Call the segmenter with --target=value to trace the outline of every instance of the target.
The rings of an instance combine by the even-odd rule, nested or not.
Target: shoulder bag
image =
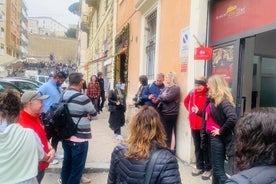
[[[153,172],[153,168],[157,159],[157,158],[161,152],[162,150],[163,149],[159,149],[155,151],[151,156],[148,164],[146,170],[146,175],[144,184],[149,184],[150,182],[151,176]]]

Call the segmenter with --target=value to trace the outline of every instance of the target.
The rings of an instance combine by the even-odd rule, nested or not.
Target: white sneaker
[[[120,141],[123,140],[123,136],[122,135],[118,135],[117,134],[116,139]]]
[[[83,175],[81,179],[81,184],[86,184],[91,182],[91,179],[90,179],[84,175]]]
[[[57,154],[56,152],[55,157],[55,159],[63,159],[64,158],[63,154]]]
[[[60,177],[57,181],[58,184],[62,184],[62,181]]]
[[[49,164],[54,165],[59,163],[60,162],[56,159],[55,159]]]

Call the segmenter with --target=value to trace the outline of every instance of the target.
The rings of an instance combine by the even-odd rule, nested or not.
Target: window
[[[107,0],[105,0],[105,10],[106,12],[108,8],[108,4],[110,2]]]
[[[157,11],[155,11],[149,15],[146,19],[146,25],[145,29],[146,35],[146,73],[148,77],[149,80],[153,80],[154,78],[155,63],[156,53],[156,33],[157,15]]]
[[[97,18],[96,22],[97,20],[96,24],[97,28],[99,27],[99,9],[97,12],[96,18]]]
[[[5,47],[4,49],[4,44],[1,44],[0,53],[0,55],[4,55]]]
[[[0,37],[1,38],[3,39],[4,37],[4,28],[1,28]]]

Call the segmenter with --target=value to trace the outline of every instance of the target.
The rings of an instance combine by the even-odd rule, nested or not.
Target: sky
[[[78,24],[79,17],[70,12],[68,9],[70,5],[76,2],[80,2],[77,0],[24,0],[26,3],[28,15],[30,17],[36,17],[43,16],[50,17],[54,19],[63,25],[67,27],[71,24]]]

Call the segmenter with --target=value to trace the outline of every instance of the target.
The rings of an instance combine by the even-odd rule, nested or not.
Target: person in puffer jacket
[[[268,107],[266,108],[262,108],[256,109],[249,113],[244,117],[241,118],[238,122],[235,129],[236,135],[236,140],[234,148],[234,171],[236,174],[226,181],[226,184],[276,184],[276,122],[276,108]]]
[[[142,106],[131,121],[129,126],[130,130],[129,136],[126,140],[115,147],[112,153],[110,167],[107,184],[142,184],[145,182],[147,166],[150,160],[150,156],[157,150],[161,149],[161,151],[157,158],[153,168],[153,170],[150,181],[151,184],[177,184],[181,183],[178,164],[177,160],[173,154],[167,149],[166,140],[166,135],[158,113],[152,106]]]

